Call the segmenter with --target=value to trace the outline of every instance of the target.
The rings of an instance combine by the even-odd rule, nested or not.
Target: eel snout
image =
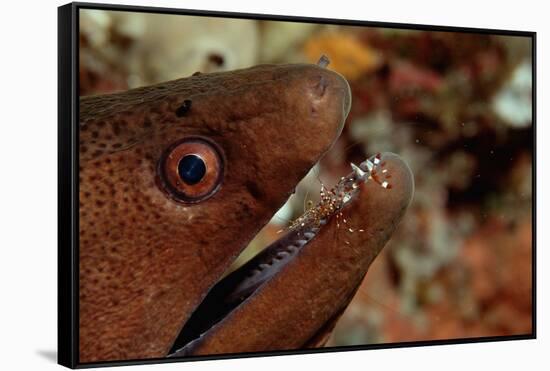
[[[322,67],[310,66],[312,76],[309,88],[309,92],[312,103],[312,113],[321,107],[325,110],[327,105],[331,105],[333,101],[335,115],[342,114],[343,118],[346,118],[351,108],[351,92],[350,87],[346,79],[339,74]]]
[[[299,155],[304,156],[303,151],[309,151],[308,147],[321,139],[326,138],[325,141],[331,141],[338,137],[343,129],[346,117],[350,111],[352,98],[350,86],[345,78],[338,73],[318,65],[301,64],[295,66],[291,69],[279,72],[279,78],[284,82],[283,93],[293,107],[291,110],[296,112],[303,118],[300,122],[294,124],[294,129],[304,130],[316,134],[309,136],[307,146],[301,140],[302,150]],[[302,138],[301,134],[293,134],[297,137]]]
[[[396,154],[384,153],[364,162],[332,189],[332,201],[337,200],[336,210],[326,214],[327,203],[321,204],[325,213],[307,216],[286,235],[274,243],[249,262],[223,280],[212,290],[211,299],[224,311],[216,314],[199,311],[198,316],[212,320],[201,329],[196,329],[195,338],[173,356],[233,353],[293,349],[323,345],[334,325],[353,297],[372,262],[390,238],[410,203],[414,192],[413,176],[407,164]]]

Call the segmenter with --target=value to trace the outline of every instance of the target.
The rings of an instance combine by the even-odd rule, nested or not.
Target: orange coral
[[[325,54],[330,58],[330,68],[340,73],[349,80],[354,80],[358,78],[362,75],[376,68],[380,63],[380,58],[377,52],[366,44],[357,39],[354,35],[347,32],[332,32],[319,34],[308,40],[304,46],[304,52],[307,58],[314,63],[318,60],[319,56]]]

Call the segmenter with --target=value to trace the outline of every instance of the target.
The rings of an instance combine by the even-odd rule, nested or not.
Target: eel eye
[[[160,175],[165,189],[177,200],[188,203],[194,203],[202,201],[212,196],[220,187],[223,177],[223,159],[220,153],[219,147],[210,141],[200,137],[188,137],[170,146],[161,160],[159,168]]]

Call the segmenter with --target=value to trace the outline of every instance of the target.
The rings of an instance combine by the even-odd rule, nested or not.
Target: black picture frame
[[[536,32],[442,26],[364,21],[360,20],[326,19],[305,17],[198,10],[75,2],[58,7],[58,363],[69,368],[83,368],[103,366],[148,364],[234,358],[346,351],[391,348],[517,340],[536,339],[536,160]],[[435,31],[442,31],[527,37],[532,39],[533,87],[532,105],[533,131],[532,146],[533,150],[532,187],[533,202],[532,215],[533,252],[532,257],[532,333],[523,335],[405,342],[284,351],[234,354],[179,358],[162,358],[80,363],[78,355],[78,336],[79,326],[78,297],[79,237],[78,192],[79,186],[78,171],[79,156],[78,152],[79,82],[79,13],[80,9],[89,9],[216,17],[315,23]]]

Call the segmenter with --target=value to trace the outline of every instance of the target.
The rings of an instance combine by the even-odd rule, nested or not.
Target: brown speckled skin
[[[190,346],[188,354],[198,355],[280,350],[319,346],[324,344],[335,323],[354,295],[370,265],[391,236],[411,201],[414,191],[413,176],[408,166],[396,154],[386,153],[381,158],[391,178],[392,189],[386,189],[371,181],[362,185],[356,198],[341,211],[343,215],[338,228],[336,218],[332,217],[315,238],[301,249],[296,257],[283,267],[278,273],[231,313]],[[357,229],[365,229],[362,233]],[[349,231],[350,226],[355,232]],[[345,218],[347,227],[343,222]]]
[[[80,104],[80,265],[79,337],[80,362],[165,357],[181,327],[207,292],[251,239],[285,201],[299,181],[339,135],[350,104],[349,86],[339,75],[313,65],[266,65],[232,72],[200,75],[117,94],[82,98]],[[163,151],[173,143],[191,135],[204,136],[219,144],[225,158],[225,177],[219,191],[210,199],[194,205],[177,203],[158,186],[157,167]],[[191,110],[181,118],[174,114],[187,98],[192,101]]]

